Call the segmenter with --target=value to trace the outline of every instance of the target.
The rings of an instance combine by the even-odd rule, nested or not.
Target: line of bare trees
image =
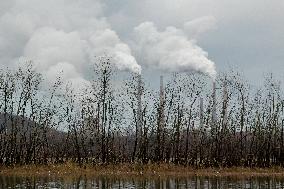
[[[63,163],[72,161],[82,165],[86,163],[91,164],[124,163],[172,163],[198,167],[221,166],[252,166],[267,167],[277,165],[283,166],[284,161],[284,98],[280,83],[271,75],[267,76],[263,86],[258,89],[254,89],[244,80],[240,74],[232,72],[218,76],[215,82],[216,88],[212,91],[212,81],[205,76],[197,73],[183,74],[173,74],[167,79],[167,83],[161,83],[161,88],[157,91],[148,86],[140,76],[131,73],[122,83],[116,80],[117,71],[113,68],[110,59],[105,57],[98,60],[94,67],[94,79],[92,84],[79,93],[69,84],[62,83],[60,74],[52,86],[47,87],[42,75],[36,72],[32,64],[28,63],[16,69],[6,70],[0,70],[0,165]]]

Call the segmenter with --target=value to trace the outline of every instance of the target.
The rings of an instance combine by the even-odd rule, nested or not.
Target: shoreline
[[[70,163],[65,164],[51,165],[32,165],[9,167],[0,167],[0,176],[32,177],[59,177],[63,178],[70,177],[78,177],[83,176],[88,177],[92,177],[109,176],[114,177],[118,176],[122,178],[137,177],[149,177],[153,178],[168,177],[192,177],[196,176],[213,177],[234,177],[238,178],[251,177],[275,177],[284,178],[284,167],[258,168],[247,168],[243,167],[221,168],[199,168],[199,169],[177,165],[165,164],[159,164],[161,165],[153,164],[146,165],[132,164],[106,165],[94,165],[96,166],[87,165],[80,167],[78,165]]]

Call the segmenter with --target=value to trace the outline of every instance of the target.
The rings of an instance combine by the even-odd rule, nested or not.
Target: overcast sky
[[[121,71],[138,72],[148,70],[152,72],[195,71],[202,72],[214,78],[217,72],[231,68],[238,69],[251,81],[257,85],[264,73],[273,72],[283,81],[284,55],[284,1],[280,0],[190,0],[77,0],[0,0],[0,60],[2,66],[15,65],[19,59],[31,59],[35,61],[39,70],[49,78],[53,78],[59,70],[63,70],[65,79],[79,84],[88,82],[89,67],[93,57],[107,52],[113,56],[117,66]]]
[[[212,16],[216,18],[216,27],[209,31],[203,33],[198,39],[198,43],[202,48],[208,52],[209,56],[215,63],[218,71],[231,68],[236,68],[243,72],[247,78],[257,83],[264,73],[272,72],[279,76],[283,81],[284,59],[284,1],[278,0],[220,0],[216,1],[208,0],[148,0],[144,1],[128,0],[107,0],[107,10],[109,19],[112,24],[120,35],[126,38],[132,27],[144,21],[149,20],[154,22],[158,27],[162,29],[170,25],[178,27],[182,26],[184,22],[206,16]]]

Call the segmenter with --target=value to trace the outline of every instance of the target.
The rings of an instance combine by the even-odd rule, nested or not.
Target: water
[[[119,189],[127,188],[132,189],[168,189],[183,189],[187,188],[200,189],[238,189],[273,189],[284,188],[284,178],[262,177],[243,178],[217,177],[200,177],[178,178],[174,178],[170,177],[166,178],[151,178],[137,177],[133,178],[105,177],[88,178],[84,177],[74,178],[56,178],[50,177],[36,178],[10,177],[6,177],[0,176],[0,189],[15,188],[32,188],[53,189],[57,188],[78,189],[90,189],[94,188],[103,189],[112,189],[110,188]]]

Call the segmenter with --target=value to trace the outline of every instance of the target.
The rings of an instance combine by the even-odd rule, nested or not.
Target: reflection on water
[[[54,188],[87,189],[92,188],[107,189],[111,188],[120,189],[124,188],[141,189],[149,189],[153,188],[164,189],[168,188],[179,189],[189,188],[198,189],[227,189],[232,188],[257,189],[268,188],[266,189],[274,188],[272,189],[284,188],[284,178],[275,178],[269,177],[240,179],[227,177],[201,177],[179,178],[142,178],[129,178],[99,177],[91,179],[82,177],[75,179],[70,179],[54,178],[50,177],[42,178],[2,177],[0,175],[0,189],[13,188]]]

